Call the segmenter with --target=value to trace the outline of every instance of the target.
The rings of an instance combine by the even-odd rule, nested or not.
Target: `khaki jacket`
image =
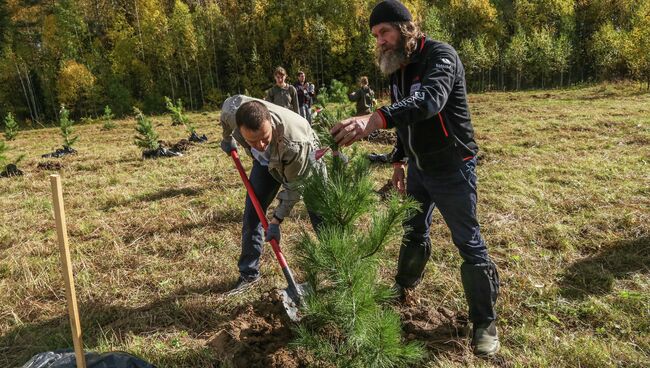
[[[232,142],[233,138],[252,158],[251,148],[241,134],[235,120],[235,114],[240,105],[246,102],[254,100],[265,104],[269,110],[272,118],[273,135],[270,144],[270,158],[268,168],[269,172],[283,187],[277,197],[280,202],[273,213],[276,218],[283,219],[289,215],[293,206],[301,199],[302,185],[302,180],[310,175],[314,170],[325,171],[324,163],[314,160],[314,151],[319,148],[320,143],[316,134],[305,119],[292,111],[273,104],[269,102],[242,95],[236,95],[229,98],[224,102],[219,120],[223,130],[223,139]]]

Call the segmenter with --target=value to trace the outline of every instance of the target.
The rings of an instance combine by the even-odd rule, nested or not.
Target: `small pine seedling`
[[[13,115],[10,111],[5,118],[5,130],[4,135],[6,140],[9,141],[14,140],[17,135],[19,130],[19,126],[17,122],[15,120]]]
[[[103,129],[106,130],[110,130],[116,128],[117,125],[112,121],[114,117],[114,115],[112,111],[108,105],[106,105],[104,109],[104,113],[102,117],[101,118],[103,122]]]
[[[63,144],[64,148],[68,149],[72,149],[72,147],[78,139],[78,136],[72,137],[73,130],[72,127],[74,123],[69,117],[69,111],[62,104],[60,112],[60,125],[61,135],[63,139]]]
[[[175,106],[171,99],[165,96],[166,107],[171,114],[172,124],[174,126],[183,124],[190,134],[195,133],[195,129],[193,125],[189,122],[189,118],[183,113],[183,109],[182,100],[178,99]]]
[[[158,135],[154,129],[153,125],[150,119],[145,116],[140,109],[134,107],[134,111],[136,114],[136,125],[135,129],[139,135],[135,136],[135,144],[139,147],[146,150],[155,150],[159,148]]]

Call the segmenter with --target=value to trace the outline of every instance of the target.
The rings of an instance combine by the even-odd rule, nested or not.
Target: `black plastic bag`
[[[188,139],[190,142],[201,143],[207,142],[208,140],[207,136],[204,134],[200,136],[197,135],[196,132],[192,132],[189,138]]]
[[[23,176],[23,171],[19,170],[15,164],[10,164],[6,166],[4,171],[0,172],[0,177],[4,177]]]
[[[373,152],[373,153],[368,154],[368,159],[373,163],[390,163],[392,159],[392,153],[384,154],[378,154]]]
[[[51,158],[49,157],[55,158],[59,158],[66,155],[71,154],[75,154],[78,152],[72,148],[66,146],[65,145],[63,149],[58,149],[55,151],[51,153],[45,154],[40,157],[45,158]]]
[[[85,353],[86,365],[87,368],[155,368],[155,366],[139,358],[123,352],[111,352],[102,354],[98,354],[93,352]],[[73,349],[64,349],[48,352],[40,353],[32,357],[22,368],[76,368],[76,358]]]
[[[183,155],[179,152],[174,151],[163,147],[159,147],[158,149],[152,150],[146,150],[142,152],[142,157],[145,159],[157,158],[162,157],[172,157],[181,156]]]

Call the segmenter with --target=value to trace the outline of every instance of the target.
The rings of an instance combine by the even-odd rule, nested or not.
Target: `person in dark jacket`
[[[473,326],[472,346],[476,355],[493,356],[500,348],[495,321],[497,316],[494,309],[499,289],[497,268],[490,258],[476,216],[477,193],[476,158],[478,147],[475,141],[466,94],[465,71],[456,51],[450,45],[426,38],[412,20],[412,16],[403,4],[394,0],[378,2],[372,11],[369,24],[376,41],[377,60],[382,73],[390,77],[391,104],[378,109],[373,114],[346,119],[333,127],[331,132],[339,145],[348,145],[366,136],[377,129],[395,128],[398,137],[393,156],[394,171],[392,181],[399,192],[405,192],[420,203],[421,211],[403,225],[411,230],[403,237],[398,263],[395,291],[403,296],[407,289],[413,288],[421,281],[431,250],[429,232],[434,208],[438,208],[451,233],[452,239],[464,261],[461,267],[461,278],[469,308],[469,313]]]
[[[298,80],[293,87],[296,89],[300,115],[307,120],[310,124],[312,123],[311,108],[312,103],[315,95],[315,86],[311,83],[307,82],[305,74],[303,71],[299,71],[297,75]]]
[[[369,87],[368,83],[368,79],[365,75],[360,78],[360,88],[356,91],[348,95],[349,100],[356,103],[356,116],[360,116],[370,114],[373,105],[374,97],[374,91]]]

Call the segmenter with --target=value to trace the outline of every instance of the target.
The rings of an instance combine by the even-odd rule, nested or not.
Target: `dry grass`
[[[650,366],[650,167],[650,95],[640,93],[635,85],[597,85],[581,89],[471,95],[471,106],[481,152],[479,171],[479,216],[493,257],[500,268],[503,291],[498,307],[503,342],[502,359],[509,366],[554,367]],[[61,159],[65,202],[86,348],[95,351],[124,350],[140,355],[161,367],[200,367],[219,366],[204,343],[235,306],[257,299],[261,293],[284,282],[270,251],[265,254],[262,285],[242,296],[225,299],[220,295],[235,280],[244,192],[229,158],[219,150],[218,113],[190,114],[199,132],[208,134],[211,143],[194,146],[184,157],[143,161],[133,143],[134,123],[131,119],[117,121],[117,129],[102,132],[101,123],[76,126],[78,155]],[[0,367],[20,366],[37,352],[72,346],[67,320],[63,283],[60,276],[48,174],[36,169],[40,155],[60,146],[57,128],[23,131],[11,145],[28,156],[21,164],[24,177],[0,180],[0,330]],[[440,216],[436,214],[431,236],[435,247],[425,280],[417,292],[423,304],[464,311],[465,305],[458,273],[460,261]],[[448,351],[433,352],[424,365],[432,367],[493,365],[470,356],[464,339],[454,339]],[[292,262],[291,249],[308,222],[304,209],[300,206],[283,226],[286,254]],[[168,116],[153,118],[162,140],[175,141],[187,136],[181,127],[172,127]],[[384,278],[389,283],[394,271],[398,250],[397,243],[385,253]],[[390,168],[378,167],[373,174],[379,189],[390,175]],[[362,150],[384,152],[390,147],[363,143]]]

